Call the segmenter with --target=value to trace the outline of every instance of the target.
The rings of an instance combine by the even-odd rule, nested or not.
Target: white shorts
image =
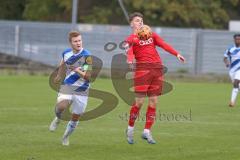
[[[240,70],[235,71],[237,72],[229,72],[229,75],[232,81],[233,83],[235,79],[240,80]]]
[[[58,93],[57,102],[58,103],[64,100],[69,100],[71,104],[71,107],[72,113],[80,115],[80,114],[84,113],[85,109],[87,105],[88,96],[86,95],[69,94]]]

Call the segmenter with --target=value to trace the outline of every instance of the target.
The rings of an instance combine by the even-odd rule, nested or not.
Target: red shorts
[[[149,69],[137,69],[135,70],[134,81],[134,87],[135,93],[140,93],[145,94],[149,96],[157,96],[162,94],[163,84],[164,77],[163,76],[163,69],[161,68],[153,68]]]

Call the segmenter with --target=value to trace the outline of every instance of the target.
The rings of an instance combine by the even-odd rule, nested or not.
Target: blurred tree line
[[[146,24],[157,26],[186,27],[197,28],[209,28],[218,29],[227,28],[229,19],[240,19],[240,0],[122,0],[126,8],[129,13],[136,11],[142,12],[144,15],[144,20]],[[0,0],[0,19],[17,20],[46,21],[71,22],[71,16],[72,0]],[[117,0],[79,0],[78,5],[78,22],[82,23],[119,24],[128,24],[119,5]]]

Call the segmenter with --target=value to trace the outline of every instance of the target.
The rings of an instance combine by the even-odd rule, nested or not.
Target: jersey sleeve
[[[133,51],[133,42],[131,36],[129,37],[125,40],[125,45],[124,46],[127,57],[127,63],[133,63],[133,62],[135,58]]]
[[[230,50],[232,46],[231,46],[229,47],[228,48],[225,52],[224,55],[224,57],[227,57],[225,58],[229,57],[230,53]]]
[[[156,45],[162,48],[166,51],[175,56],[177,56],[179,54],[173,47],[168,44],[158,35],[154,32],[153,33],[153,37],[155,45]]]
[[[228,55],[229,50],[227,49],[224,54],[224,58],[225,56],[227,59]]]
[[[63,51],[61,58],[64,63],[65,61],[65,53]]]

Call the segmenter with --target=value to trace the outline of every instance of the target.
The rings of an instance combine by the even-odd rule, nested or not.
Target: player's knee
[[[57,106],[55,109],[55,113],[57,117],[61,119],[62,114],[63,110],[60,110]]]
[[[69,103],[68,101],[62,101],[58,103],[57,103],[56,107],[60,110],[62,111],[68,107]]]
[[[240,80],[234,80],[233,87],[235,88],[239,88],[239,86]]]
[[[152,100],[154,101],[149,101],[149,106],[156,106],[157,105],[157,101]]]
[[[144,100],[137,100],[136,102],[136,106],[140,108],[141,108],[144,103]]]
[[[149,101],[149,105],[152,106],[156,106],[157,104],[157,98],[150,98]]]

